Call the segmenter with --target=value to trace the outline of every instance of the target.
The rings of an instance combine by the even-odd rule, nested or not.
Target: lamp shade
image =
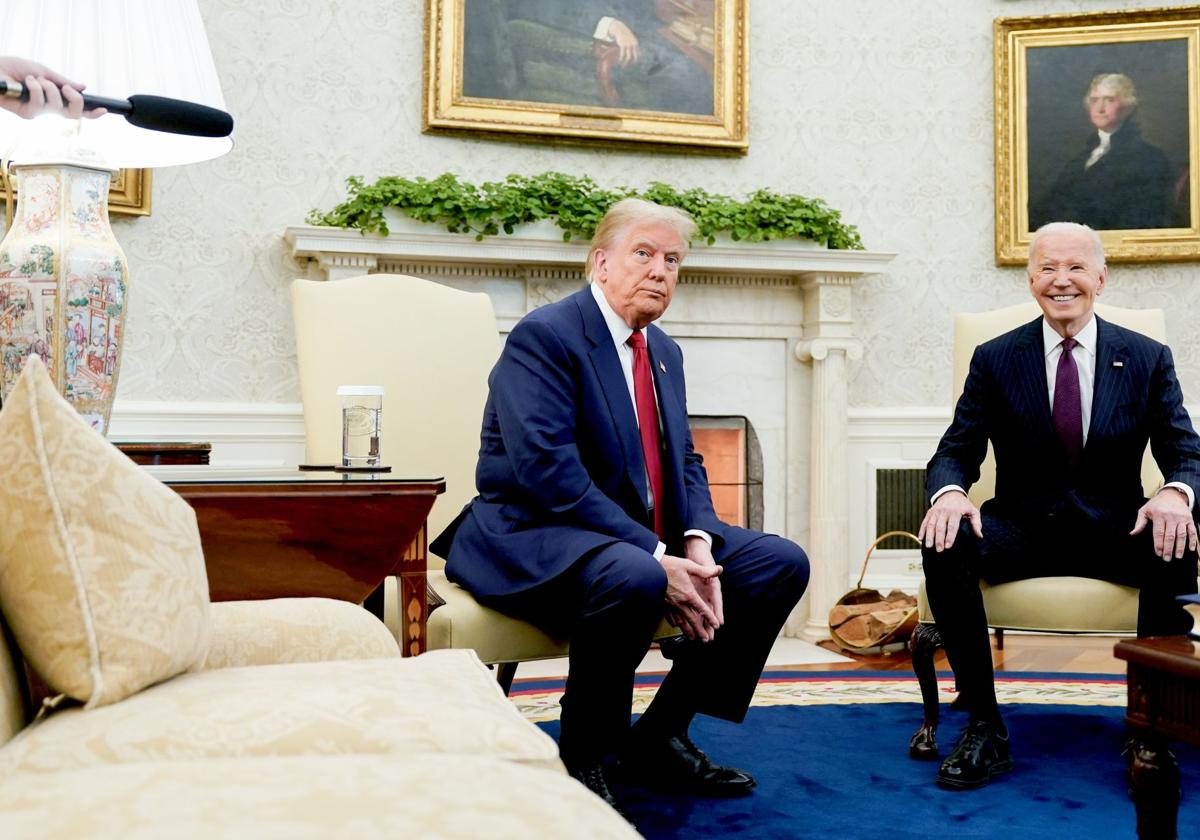
[[[225,110],[224,100],[196,0],[16,0],[0,4],[0,55],[14,55],[32,59],[86,85],[86,93],[120,100],[135,94],[149,94],[189,101]],[[98,155],[100,161],[114,168],[152,168],[202,161],[223,155],[232,148],[232,137],[215,138],[180,135],[136,127],[118,115],[110,114],[100,118],[81,121],[72,145]],[[27,121],[0,109],[0,154],[20,163],[46,159],[61,142],[64,120],[52,114]]]

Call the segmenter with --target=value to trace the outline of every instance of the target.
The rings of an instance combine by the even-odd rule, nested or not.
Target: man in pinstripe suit
[[[1186,412],[1168,347],[1094,316],[1094,300],[1105,288],[1107,272],[1100,238],[1090,227],[1057,221],[1039,228],[1031,242],[1028,269],[1030,289],[1045,315],[976,348],[953,419],[926,471],[931,507],[920,528],[927,593],[971,720],[937,775],[938,784],[953,789],[977,788],[1012,767],[1008,737],[995,697],[990,643],[978,580],[994,583],[1040,576],[1077,575],[1140,587],[1138,635],[1170,635],[1184,632],[1191,624],[1173,596],[1197,590],[1195,499],[1200,483],[1200,441]],[[965,494],[977,478],[990,440],[996,456],[996,494],[978,510]],[[1151,500],[1144,499],[1139,469],[1147,441],[1167,483]]]

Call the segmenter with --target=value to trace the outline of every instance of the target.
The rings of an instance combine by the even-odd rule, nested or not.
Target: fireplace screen
[[[724,522],[758,530],[762,529],[763,515],[762,483],[763,477],[761,449],[752,425],[747,418],[740,416],[691,416],[689,420],[695,449],[703,456],[716,514]]]

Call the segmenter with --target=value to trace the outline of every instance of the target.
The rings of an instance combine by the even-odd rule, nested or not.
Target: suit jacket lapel
[[[1057,438],[1057,432],[1054,427],[1045,365],[1045,350],[1042,338],[1042,318],[1040,317],[1024,327],[1015,346],[1013,362],[1018,400],[1018,416],[1024,416],[1032,419],[1035,432]]]
[[[645,496],[646,472],[635,411],[611,334],[589,288],[585,288],[575,296],[583,318],[584,334],[592,346],[589,357],[606,399],[616,434],[620,444],[629,481],[641,497]]]
[[[1092,407],[1089,426],[1088,442],[1094,439],[1093,431],[1107,428],[1127,378],[1126,366],[1128,352],[1124,341],[1111,325],[1097,317],[1097,342]]]
[[[681,381],[682,371],[674,369],[665,362],[673,357],[669,350],[668,339],[658,327],[650,327],[646,331],[654,381],[664,438],[664,463],[666,467],[665,481],[670,482],[672,490],[668,495],[673,499],[684,499],[682,482],[683,468],[684,436],[687,429],[687,419],[684,406],[680,404],[676,394],[676,387]]]

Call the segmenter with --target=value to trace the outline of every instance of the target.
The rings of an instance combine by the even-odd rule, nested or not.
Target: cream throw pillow
[[[194,511],[170,489],[147,474],[95,432],[57,392],[39,358],[31,355],[0,413],[0,605],[24,657],[52,689],[94,707],[116,702],[148,686],[202,664],[209,641],[209,599],[206,573]]]

